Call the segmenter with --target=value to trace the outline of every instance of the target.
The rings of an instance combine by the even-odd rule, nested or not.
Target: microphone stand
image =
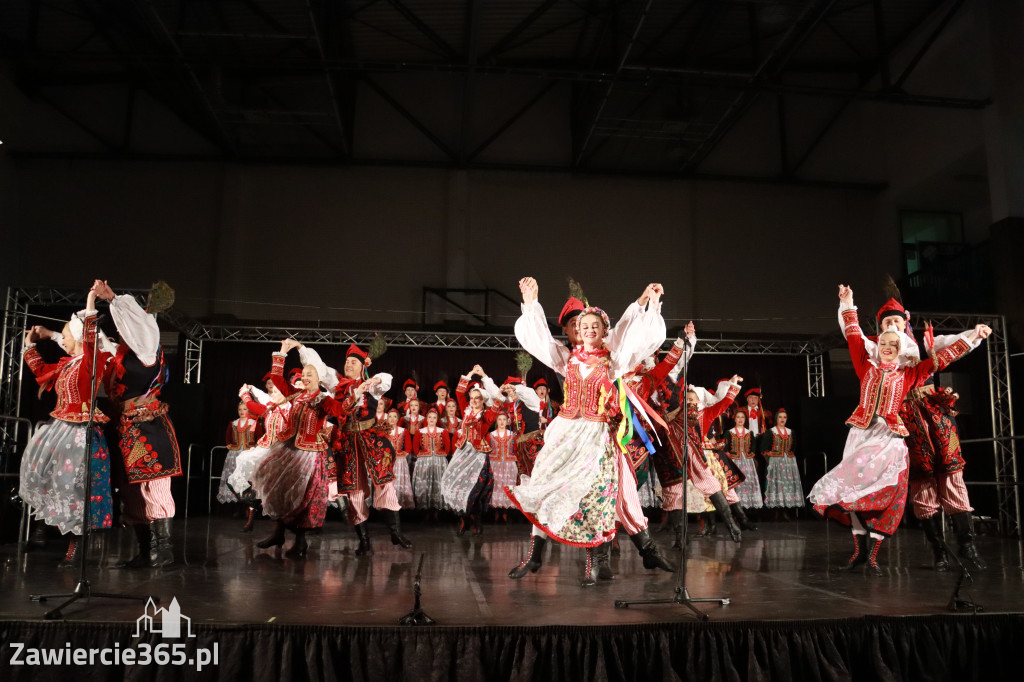
[[[426,554],[421,555],[414,581],[413,589],[414,595],[414,609],[404,616],[399,621],[399,625],[408,626],[417,626],[432,625],[436,624],[434,620],[425,613],[421,607],[421,597],[422,593],[421,584],[422,570],[424,561]]]
[[[687,563],[686,556],[688,544],[687,496],[689,439],[688,409],[685,403],[688,384],[688,358],[684,360],[682,371],[682,401],[684,444],[682,468],[683,494],[682,498],[683,520],[676,582],[673,596],[669,598],[642,600],[616,600],[613,605],[617,608],[627,608],[631,605],[644,604],[678,604],[688,608],[699,621],[709,621],[709,615],[699,609],[693,604],[700,603],[717,603],[722,606],[728,605],[732,600],[728,597],[716,597],[694,598],[690,596],[687,586]],[[689,338],[685,338],[685,346],[690,346]]]
[[[100,317],[97,313],[92,336],[92,362],[90,380],[91,395],[89,417],[86,424],[85,461],[84,514],[80,553],[79,578],[72,592],[68,593],[37,595],[29,595],[30,600],[43,603],[51,599],[66,598],[64,602],[44,614],[44,620],[62,619],[62,609],[78,600],[96,597],[145,601],[151,597],[110,593],[94,592],[87,576],[87,563],[91,535],[90,508],[92,484],[91,480],[92,466],[92,449],[95,426],[95,413],[98,388],[99,367],[97,363],[99,340],[98,336]],[[153,597],[154,603],[159,603],[159,597]]]

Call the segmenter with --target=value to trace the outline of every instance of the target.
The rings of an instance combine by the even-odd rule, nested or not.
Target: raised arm
[[[321,358],[317,351],[293,340],[289,340],[298,348],[300,362],[303,366],[308,365],[314,366],[321,381],[329,393],[334,393],[339,381],[339,376],[336,369],[327,365]]]
[[[155,317],[146,312],[134,297],[127,294],[116,296],[106,281],[96,280],[93,287],[98,297],[109,302],[111,315],[123,343],[126,343],[144,365],[151,366],[157,361],[160,345],[160,332]]]
[[[740,386],[743,378],[735,374],[728,383],[729,387],[724,397],[716,403],[704,409],[701,413],[702,424],[705,434],[712,421],[724,414],[740,391]]]
[[[847,342],[851,358],[858,377],[862,377],[868,368],[868,355],[865,345],[865,339],[860,325],[856,307],[853,302],[853,292],[851,288],[841,284],[839,288],[839,314],[842,321],[842,329]]]
[[[649,299],[646,309],[631,322],[626,332],[618,342],[618,348],[610,348],[612,361],[609,374],[612,380],[619,378],[631,371],[644,359],[659,349],[667,334],[665,322],[660,313],[661,304],[660,299],[661,292],[660,285],[651,284],[648,289]]]
[[[539,290],[536,281],[531,276],[521,279],[519,284],[523,297],[522,314],[515,324],[515,333],[518,340],[525,350],[556,372],[564,375],[571,351],[553,338],[542,308],[537,298]]]

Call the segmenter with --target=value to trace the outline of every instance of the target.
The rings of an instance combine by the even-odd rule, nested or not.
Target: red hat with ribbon
[[[575,297],[571,296],[564,305],[559,315],[558,320],[559,325],[563,327],[567,325],[573,318],[586,308],[584,302]]]
[[[910,319],[910,314],[898,300],[891,298],[883,304],[879,310],[876,317],[879,325],[883,319],[892,316],[899,316],[908,322]]]

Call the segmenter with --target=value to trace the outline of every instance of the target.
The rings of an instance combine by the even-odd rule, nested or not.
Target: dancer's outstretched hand
[[[847,306],[853,306],[853,289],[840,283],[839,288],[839,296],[840,302]]]
[[[980,324],[975,327],[972,333],[973,340],[983,339],[988,338],[991,334],[993,330],[988,325]]]
[[[733,375],[733,376],[730,381],[735,384],[741,384],[743,380],[742,376],[741,378],[737,373],[737,375]]]
[[[109,285],[106,280],[97,280],[94,281],[92,289],[96,293],[97,297],[108,302],[113,300],[115,298],[115,294]]]
[[[533,277],[524,277],[519,282],[519,286],[522,293],[524,303],[530,303],[538,299],[539,289],[537,282]]]

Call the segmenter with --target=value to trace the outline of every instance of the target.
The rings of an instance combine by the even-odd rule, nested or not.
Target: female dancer
[[[454,452],[454,445],[461,434],[461,424],[462,418],[460,412],[460,408],[456,400],[450,399],[445,403],[444,413],[440,416],[439,425],[447,432],[449,439],[449,455]]]
[[[432,407],[426,414],[426,426],[420,429],[414,436],[413,445],[416,461],[412,477],[413,492],[418,508],[435,512],[444,508],[444,501],[441,492],[441,481],[448,464],[447,456],[451,446],[448,432],[438,426],[438,411]],[[453,400],[448,403],[454,404]]]
[[[523,297],[522,314],[516,324],[516,336],[525,350],[565,378],[565,400],[559,413],[547,426],[544,446],[538,454],[531,477],[524,478],[520,485],[505,491],[533,525],[529,557],[508,573],[515,580],[539,569],[546,535],[561,543],[587,548],[587,557],[582,586],[596,584],[595,548],[614,539],[616,520],[621,520],[628,531],[638,532],[631,514],[620,501],[619,468],[630,466],[624,454],[613,442],[609,421],[618,406],[618,391],[614,383],[659,348],[667,333],[660,312],[661,285],[649,284],[628,324],[620,324],[610,337],[608,316],[600,308],[585,308],[574,320],[581,343],[571,350],[553,339],[538,297],[538,284],[531,276],[519,281]],[[626,493],[636,498],[635,482]]]
[[[257,422],[255,415],[250,413],[244,401],[240,401],[238,405],[238,418],[230,423],[226,430],[225,442],[228,452],[223,467],[216,497],[217,501],[226,504],[240,501],[239,497],[230,486],[230,477],[236,467],[238,454],[255,446],[255,430]]]
[[[786,427],[788,415],[784,408],[779,408],[775,414],[775,426],[768,429],[762,437],[761,451],[768,461],[766,476],[765,506],[769,508],[803,508],[803,489],[798,466],[795,458],[793,430]]]
[[[295,542],[285,554],[290,557],[305,557],[308,546],[305,536],[305,530],[320,528],[323,524],[327,506],[326,455],[329,445],[324,434],[324,423],[329,415],[344,423],[345,412],[341,403],[320,391],[320,376],[313,364],[303,366],[302,379],[306,390],[290,398],[293,412],[291,421],[295,430],[293,439],[274,445],[269,454],[253,473],[253,487],[256,495],[262,500],[265,513],[277,521],[273,534],[256,545],[261,548],[283,545],[285,540],[284,530],[289,529],[295,534]],[[289,339],[282,342],[280,358],[283,367],[283,355],[300,344]]]
[[[395,478],[394,487],[401,507],[407,509],[415,508],[414,492],[412,487],[408,457],[412,449],[412,440],[407,429],[399,425],[399,412],[396,408],[388,411],[388,438],[395,450],[394,471]]]
[[[734,416],[735,426],[726,433],[727,452],[745,475],[745,480],[736,490],[741,505],[746,509],[761,508],[763,505],[756,463],[755,443],[752,434],[746,427],[746,418],[747,414],[745,408],[740,408]]]
[[[866,563],[874,575],[882,575],[877,559],[882,540],[894,533],[903,515],[908,489],[908,455],[904,439],[909,433],[897,413],[907,393],[930,374],[946,367],[968,353],[992,332],[990,327],[980,324],[965,337],[913,366],[899,363],[901,350],[909,344],[904,333],[893,330],[883,332],[869,353],[854,304],[852,288],[839,285],[840,313],[853,364],[861,383],[860,403],[846,423],[851,426],[841,462],[814,485],[808,498],[819,513],[852,528],[854,549],[848,563],[839,570],[849,570]]]
[[[496,419],[496,428],[487,435],[490,451],[489,456],[491,469],[495,483],[491,501],[491,508],[500,509],[504,518],[507,510],[513,508],[513,504],[504,491],[505,487],[510,487],[517,484],[519,469],[516,459],[515,450],[516,433],[508,429],[509,417],[507,413],[501,412]]]
[[[53,364],[46,363],[35,347],[35,342],[48,335],[48,331],[38,326],[26,332],[24,358],[42,390],[54,390],[57,395],[57,407],[50,413],[52,418],[38,430],[26,448],[21,461],[20,497],[32,508],[34,517],[71,536],[66,554],[60,566],[71,567],[76,559],[84,526],[86,457],[91,461],[89,516],[90,529],[111,528],[113,507],[111,492],[109,450],[100,425],[110,420],[98,410],[94,410],[91,452],[85,452],[92,388],[94,342],[96,338],[96,290],[88,293],[86,309],[74,315],[62,331],[63,346],[70,355]],[[101,351],[96,358],[100,368],[111,356]]]
[[[482,533],[482,517],[490,505],[493,486],[493,478],[488,457],[490,446],[487,439],[487,433],[499,413],[498,405],[492,403],[489,409],[485,407],[487,400],[482,388],[476,387],[467,390],[470,376],[475,373],[483,374],[478,364],[467,376],[461,377],[456,393],[460,401],[467,395],[469,404],[465,410],[460,433],[454,445],[455,451],[441,481],[442,496],[446,504],[460,514],[460,518],[457,533],[461,536],[465,531],[467,517],[472,520],[474,534]]]
[[[251,484],[253,474],[257,467],[269,454],[272,446],[291,437],[294,432],[290,419],[292,404],[286,397],[294,392],[283,376],[272,369],[265,377],[266,392],[247,384],[239,388],[240,399],[245,403],[249,412],[259,415],[263,422],[263,432],[254,446],[237,454],[235,467],[228,480],[229,485],[248,506],[246,523],[241,532],[251,532],[259,500]],[[274,367],[283,367],[283,358],[274,355]]]

